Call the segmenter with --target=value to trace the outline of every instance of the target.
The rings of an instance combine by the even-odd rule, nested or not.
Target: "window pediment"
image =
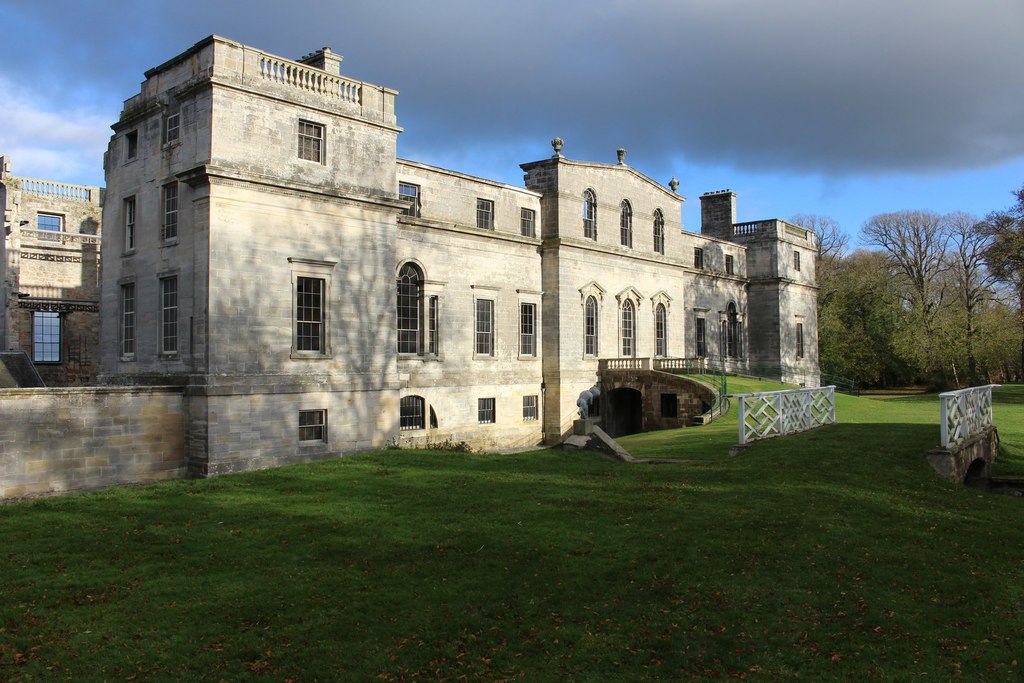
[[[635,306],[639,306],[640,302],[645,298],[638,290],[631,286],[618,293],[615,297],[621,307],[626,300],[629,300],[633,302]]]
[[[584,304],[588,297],[592,296],[599,302],[603,302],[603,296],[607,291],[594,281],[593,280],[579,289],[581,296],[581,305]]]

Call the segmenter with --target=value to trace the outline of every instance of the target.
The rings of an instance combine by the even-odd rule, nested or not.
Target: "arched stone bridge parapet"
[[[959,443],[945,448],[935,448],[928,453],[928,461],[943,478],[954,483],[964,483],[968,478],[989,477],[991,473],[991,465],[995,461],[999,446],[999,437],[996,428],[990,425],[982,431]]]
[[[602,359],[598,374],[602,395],[602,422],[606,431],[614,437],[636,432],[675,428],[691,425],[713,405],[716,399],[713,389],[686,377],[653,370],[650,358]]]

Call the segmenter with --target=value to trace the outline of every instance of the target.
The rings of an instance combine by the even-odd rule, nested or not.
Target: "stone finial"
[[[678,187],[680,183],[676,177],[672,177],[668,184],[672,192],[676,192]]]
[[[561,152],[564,146],[564,142],[560,137],[556,137],[551,140],[551,145],[555,152],[554,157],[560,157],[562,156]]]
[[[623,165],[627,151],[625,148],[619,148],[616,153],[617,153],[618,164]]]

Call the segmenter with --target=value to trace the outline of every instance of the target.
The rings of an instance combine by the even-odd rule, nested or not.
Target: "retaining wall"
[[[0,389],[0,498],[94,489],[119,484],[181,478],[184,473],[184,445],[185,425],[182,389],[170,387],[93,387],[89,388]]]

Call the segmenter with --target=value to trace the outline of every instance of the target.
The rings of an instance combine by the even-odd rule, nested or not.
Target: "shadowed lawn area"
[[[208,480],[160,484],[0,507],[0,680],[272,680],[276,681],[519,680],[529,681],[670,680],[739,677],[767,680],[914,679],[1016,680],[1024,663],[1024,501],[945,484],[930,470],[923,453],[938,441],[938,403],[934,396],[911,400],[838,397],[839,425],[757,444],[737,458],[724,457],[737,438],[734,413],[713,426],[629,437],[621,441],[636,457],[677,457],[680,464],[627,466],[590,453],[545,451],[503,456],[414,451],[381,451],[326,462]],[[1024,389],[1014,386],[997,391],[996,422],[1004,442],[998,470],[1024,471]],[[730,392],[758,390],[767,385],[730,379]]]

